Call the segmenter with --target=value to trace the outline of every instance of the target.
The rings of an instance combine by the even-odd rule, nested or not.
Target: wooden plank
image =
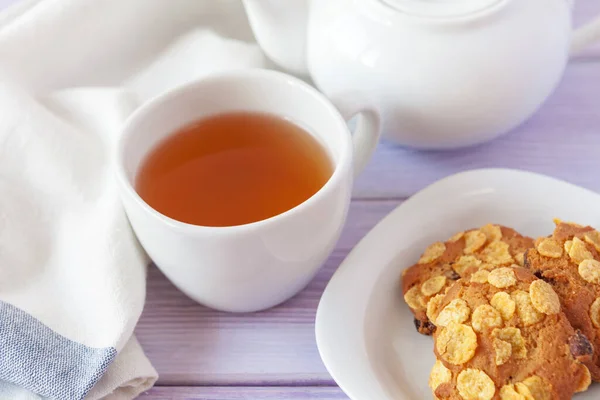
[[[244,400],[250,399],[255,400],[331,400],[349,399],[338,387],[226,387],[156,387],[140,396],[139,399],[148,400]]]
[[[600,147],[600,63],[580,63],[569,65],[565,78],[556,92],[533,118],[514,131],[489,143],[473,148],[452,151],[436,152],[415,151],[386,143],[380,145],[373,159],[356,183],[354,194],[358,198],[405,198],[438,179],[468,169],[492,167],[503,167],[529,170],[557,177],[600,192],[600,180],[596,172],[600,170],[600,159],[598,151]]]
[[[401,201],[354,201],[351,206],[348,222],[336,249],[317,276],[303,292],[283,305],[264,312],[252,314],[227,314],[207,309],[187,298],[169,283],[155,267],[150,269],[146,307],[136,331],[136,335],[160,376],[158,384],[191,386],[198,385],[226,386],[231,385],[267,386],[272,385],[282,386],[309,385],[321,386],[334,384],[320,359],[314,338],[314,318],[319,299],[330,277],[353,246],[382,218],[398,205]]]

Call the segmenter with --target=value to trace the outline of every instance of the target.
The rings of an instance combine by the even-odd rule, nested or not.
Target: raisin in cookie
[[[587,390],[591,380],[589,371],[571,352],[570,343],[579,336],[562,313],[558,296],[549,284],[537,278],[528,270],[518,267],[501,267],[491,271],[481,270],[456,282],[440,302],[439,308],[432,316],[438,328],[434,335],[436,362],[431,372],[429,383],[436,398],[442,400],[568,400],[576,392]]]
[[[418,263],[404,271],[402,277],[402,286],[405,300],[415,316],[415,324],[419,332],[430,336],[435,329],[428,316],[435,308],[441,297],[450,286],[463,275],[467,269],[474,266],[484,269],[491,269],[498,266],[508,266],[516,263],[523,266],[524,252],[533,245],[533,239],[522,236],[511,228],[489,224],[481,228],[456,234],[445,243],[439,242],[432,244],[425,250]]]
[[[579,351],[579,359],[588,366],[594,381],[600,381],[600,233],[592,228],[563,222],[557,220],[557,225],[553,234],[549,237],[537,239],[535,247],[527,251],[525,265],[537,276],[550,284],[559,296],[564,312],[574,328],[580,332],[589,339],[590,343],[573,342],[573,346]]]

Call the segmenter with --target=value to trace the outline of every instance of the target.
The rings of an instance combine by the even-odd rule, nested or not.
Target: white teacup
[[[123,128],[118,157],[118,178],[123,204],[135,233],[152,260],[179,289],[195,300],[209,307],[231,312],[250,312],[272,307],[290,298],[306,286],[329,255],[338,239],[346,218],[352,191],[353,175],[367,163],[378,140],[380,119],[376,110],[350,96],[350,101],[335,101],[342,114],[317,90],[300,80],[278,72],[266,70],[243,70],[212,76],[173,90],[152,100],[133,113]],[[161,141],[184,125],[206,116],[233,111],[265,112],[292,119],[310,131],[327,150],[335,167],[330,180],[311,198],[294,208],[272,218],[244,225],[225,227],[206,227],[179,222],[154,210],[135,192],[134,184],[139,167],[147,154]],[[361,113],[355,134],[350,134],[346,120]]]

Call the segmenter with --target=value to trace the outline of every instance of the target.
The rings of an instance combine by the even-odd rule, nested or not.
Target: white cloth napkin
[[[0,399],[130,399],[152,386],[158,377],[132,333],[144,306],[147,258],[134,237],[120,203],[113,175],[115,146],[121,124],[136,107],[158,93],[210,73],[229,69],[270,66],[254,42],[239,0],[22,0],[0,14]]]

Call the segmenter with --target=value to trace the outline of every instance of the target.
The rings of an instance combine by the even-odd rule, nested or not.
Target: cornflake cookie
[[[537,239],[534,247],[526,253],[526,267],[552,287],[559,297],[564,312],[573,327],[581,333],[577,340],[573,340],[570,344],[577,354],[577,358],[589,368],[593,380],[600,381],[600,233],[591,227],[568,223],[556,220],[556,228],[551,236]]]
[[[497,279],[490,273],[487,282],[466,277],[457,281],[440,301],[438,309],[430,315],[437,326],[434,336],[434,347],[437,360],[430,374],[429,384],[437,400],[569,400],[575,392],[586,391],[591,382],[589,370],[577,360],[578,352],[571,344],[583,340],[570,324],[560,307],[559,298],[549,284],[536,278],[530,271],[520,267],[506,269],[500,273],[501,279]],[[439,318],[444,319],[443,323],[436,323]]]
[[[486,273],[499,266],[523,265],[525,251],[533,245],[533,239],[521,235],[512,229],[497,225],[488,224],[480,228],[458,233],[444,243],[440,242],[433,243],[426,249],[417,263],[403,272],[402,285],[405,300],[415,316],[415,326],[421,334],[431,335],[436,328],[427,315],[436,310],[440,300],[453,283],[465,275],[466,271],[472,267],[477,267],[479,278],[487,281]]]

